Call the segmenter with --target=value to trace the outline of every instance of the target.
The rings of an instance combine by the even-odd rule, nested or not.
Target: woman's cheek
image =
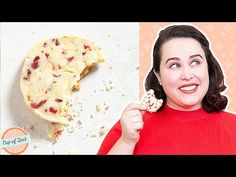
[[[196,70],[194,74],[196,78],[200,81],[201,84],[208,86],[209,84],[209,76],[207,66],[203,66],[205,67],[201,67],[197,70]]]
[[[165,72],[164,74],[163,72],[163,79],[162,77],[163,82],[162,82],[164,87],[166,87],[166,89],[172,89],[178,86],[177,83],[178,85],[178,73],[169,72]]]

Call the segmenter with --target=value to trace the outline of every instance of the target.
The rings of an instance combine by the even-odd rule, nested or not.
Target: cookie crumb
[[[72,127],[68,128],[68,133],[73,133],[75,131],[75,127]]]
[[[94,133],[90,135],[91,138],[96,137],[96,133],[95,135]]]
[[[108,110],[109,108],[108,104],[105,108],[105,110]]]
[[[73,116],[72,115],[68,115],[68,120],[71,121],[73,120]]]
[[[78,120],[77,123],[78,125],[82,125],[82,121],[80,120]]]
[[[101,106],[102,105],[98,104],[96,106],[96,111],[99,112],[100,112],[101,108]]]
[[[33,131],[34,129],[34,125],[30,125],[29,128],[30,131]]]
[[[105,135],[107,131],[107,127],[105,126],[101,126],[99,133],[100,137],[104,135],[104,133]]]

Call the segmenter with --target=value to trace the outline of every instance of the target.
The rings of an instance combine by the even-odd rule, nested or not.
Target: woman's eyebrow
[[[166,61],[166,65],[169,61],[174,60],[180,60],[180,58],[176,57],[170,57],[172,58],[168,58]]]
[[[165,63],[167,64],[169,61],[174,60],[180,60],[180,58],[176,57],[170,57],[172,58],[168,58]],[[203,57],[199,54],[194,54],[196,55],[192,55],[188,58],[191,59],[197,57],[199,57],[203,59]]]
[[[199,54],[194,54],[196,55],[191,55],[189,58],[191,59],[195,57],[199,57],[198,56],[203,59],[203,57]]]

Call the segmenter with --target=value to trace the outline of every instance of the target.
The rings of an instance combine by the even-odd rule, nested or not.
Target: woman
[[[223,111],[226,107],[228,101],[226,96],[221,95],[221,92],[225,90],[223,71],[210,50],[209,43],[205,36],[193,26],[185,25],[174,25],[166,28],[160,32],[153,49],[153,66],[148,75],[145,82],[145,87],[147,91],[153,89],[157,99],[163,99],[163,106],[156,112],[152,113],[148,112],[139,104],[132,103],[126,107],[121,116],[121,119],[112,128],[105,138],[97,154],[236,154],[236,115]]]

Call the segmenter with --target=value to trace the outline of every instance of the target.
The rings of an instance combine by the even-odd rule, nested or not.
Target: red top
[[[194,111],[182,111],[176,110],[165,105],[159,112],[153,113],[146,112],[143,116],[144,126],[140,133],[140,138],[134,150],[134,154],[187,154],[191,155],[200,154],[236,154],[236,115],[228,112],[208,113],[202,108]],[[118,121],[106,136],[98,152],[98,155],[107,154],[112,147],[121,136],[121,128],[120,121]]]

